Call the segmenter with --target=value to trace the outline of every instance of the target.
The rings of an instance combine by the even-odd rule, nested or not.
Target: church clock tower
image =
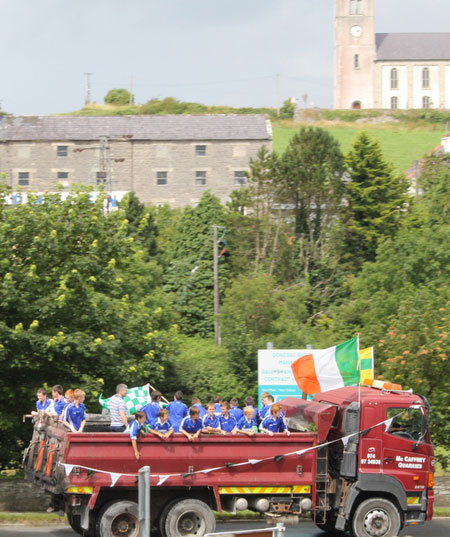
[[[374,0],[335,0],[335,27],[334,50],[334,109],[372,108],[374,104],[374,84],[373,79],[374,63],[376,55],[374,13]]]

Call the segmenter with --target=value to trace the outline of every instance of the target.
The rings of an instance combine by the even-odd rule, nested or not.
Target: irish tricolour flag
[[[292,370],[297,383],[302,392],[308,394],[315,394],[345,386],[358,384],[360,382],[359,361],[359,343],[358,336],[343,343],[326,349],[316,350],[312,350],[310,354],[299,357],[296,361],[292,363]]]

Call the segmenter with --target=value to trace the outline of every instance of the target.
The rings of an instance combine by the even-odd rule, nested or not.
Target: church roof
[[[376,40],[377,60],[412,60],[416,61],[425,60],[450,60],[450,33],[376,33]]]

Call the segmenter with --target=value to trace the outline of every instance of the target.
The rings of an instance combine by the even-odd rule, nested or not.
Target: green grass
[[[337,139],[344,154],[348,152],[360,132],[364,131],[380,143],[385,159],[392,164],[395,170],[399,172],[404,172],[420,159],[440,144],[444,130],[440,128],[425,127],[420,129],[413,129],[406,127],[399,127],[391,125],[329,125],[323,124],[314,124],[326,130]],[[287,146],[291,138],[299,129],[301,125],[274,123],[273,128],[274,138],[273,142],[274,152],[281,154]]]

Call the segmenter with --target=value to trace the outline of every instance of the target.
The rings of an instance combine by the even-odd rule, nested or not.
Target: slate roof
[[[450,60],[450,33],[376,33],[376,53],[378,61],[389,60],[410,60],[414,61],[429,60]]]
[[[0,141],[26,141],[51,140],[84,141],[97,140],[101,137],[120,138],[127,138],[135,140],[166,141],[189,140],[272,140],[271,123],[264,115],[137,115],[131,116],[0,116]]]

